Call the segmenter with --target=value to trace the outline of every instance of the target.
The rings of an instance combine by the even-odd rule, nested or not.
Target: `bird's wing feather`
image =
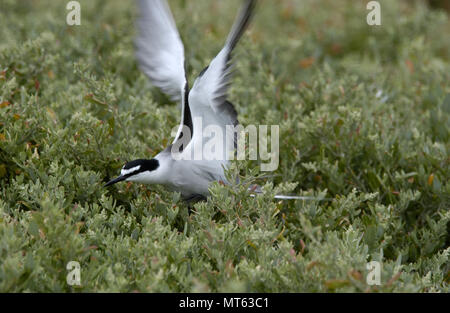
[[[240,12],[232,28],[224,46],[217,56],[212,60],[210,64],[199,76],[196,80],[191,92],[190,99],[195,100],[200,100],[196,106],[200,106],[202,105],[212,107],[215,111],[219,110],[221,105],[225,103],[226,95],[230,81],[232,71],[231,53],[245,30],[250,20],[256,1],[254,0],[247,0]]]
[[[136,41],[136,55],[141,69],[149,78],[152,84],[160,89],[165,93],[174,101],[178,101],[182,98],[186,80],[184,65],[184,48],[169,7],[166,0],[139,0],[138,5],[140,15],[137,22],[138,34]]]
[[[189,93],[188,99],[194,126],[193,127],[194,131],[192,139],[189,145],[194,145],[199,142],[204,141],[202,129],[210,125],[219,126],[223,130],[222,134],[227,134],[226,125],[237,125],[237,114],[232,104],[226,100],[227,92],[230,83],[232,63],[231,62],[231,53],[248,25],[257,0],[246,0],[235,21],[224,46],[217,56],[213,59],[209,65],[198,77]],[[224,160],[235,147],[235,135],[230,133],[234,138],[233,142],[228,142],[224,148]],[[196,123],[201,117],[202,125]]]

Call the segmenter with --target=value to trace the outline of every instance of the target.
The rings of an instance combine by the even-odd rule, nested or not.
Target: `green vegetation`
[[[81,0],[81,26],[66,25],[66,1],[40,0],[30,1],[0,0],[0,292],[176,291],[327,292],[449,292],[450,158],[450,54],[449,19],[444,11],[431,10],[421,1],[381,1],[382,26],[367,26],[365,1],[328,1],[322,0],[262,1],[251,28],[236,48],[237,71],[228,97],[236,106],[241,124],[280,124],[280,166],[274,173],[260,173],[256,161],[235,162],[229,174],[240,173],[243,181],[263,184],[266,195],[254,199],[245,194],[246,186],[211,186],[212,198],[193,207],[191,211],[176,195],[157,186],[122,183],[107,189],[101,186],[116,174],[126,160],[152,156],[165,147],[179,119],[179,108],[149,86],[147,78],[138,70],[133,50],[135,8],[132,1]],[[190,83],[220,49],[235,16],[240,1],[175,1],[170,2],[181,34],[184,38]],[[328,198],[332,201],[276,201],[271,197],[280,191]],[[381,286],[366,285],[367,261],[381,261]],[[73,260],[81,264],[81,286],[68,286],[66,264]]]

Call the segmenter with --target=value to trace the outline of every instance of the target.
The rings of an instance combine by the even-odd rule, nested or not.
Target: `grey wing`
[[[189,93],[189,105],[192,115],[194,132],[192,140],[190,144],[195,145],[197,140],[199,143],[203,138],[199,138],[202,134],[195,130],[200,127],[196,123],[197,118],[200,117],[202,121],[202,129],[209,125],[215,125],[221,127],[224,133],[228,133],[227,125],[232,125],[234,126],[238,124],[236,111],[231,103],[226,100],[232,72],[231,54],[238,41],[244,32],[250,21],[256,4],[256,0],[246,0],[237,17],[227,38],[225,45],[216,57],[212,60],[210,64],[198,77]],[[227,143],[224,151],[227,155],[235,149],[235,142],[232,141]],[[235,134],[228,134],[235,138]]]
[[[165,93],[174,101],[178,101],[182,99],[186,80],[184,65],[184,48],[169,7],[166,0],[138,0],[139,16],[137,23],[138,31],[138,35],[135,42],[136,46],[136,55],[141,69],[149,78],[152,84],[160,89]]]
[[[232,28],[224,46],[217,56],[212,60],[210,64],[199,76],[196,80],[189,96],[189,100],[202,100],[198,98],[203,98],[202,103],[213,108],[215,110],[219,109],[222,105],[226,103],[227,92],[229,85],[232,71],[231,54],[236,45],[249,23],[257,0],[246,0]]]

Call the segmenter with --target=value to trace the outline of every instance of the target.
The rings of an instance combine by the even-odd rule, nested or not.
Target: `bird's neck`
[[[160,156],[161,155],[158,155],[154,158],[158,160],[159,164],[158,168],[152,171],[144,173],[143,178],[145,181],[145,183],[156,184],[163,184],[167,183],[168,179],[171,169],[171,163],[173,160],[169,158],[165,158]]]

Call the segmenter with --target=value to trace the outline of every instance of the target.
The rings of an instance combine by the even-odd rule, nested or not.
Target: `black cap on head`
[[[109,186],[121,181],[125,180],[129,177],[147,171],[153,171],[159,167],[159,161],[156,159],[139,159],[126,163],[122,169],[120,176],[106,183],[104,186],[105,187]]]
[[[125,165],[122,170],[128,170],[139,166],[139,168],[135,173],[147,171],[152,171],[159,167],[159,161],[156,159],[149,159],[151,160],[145,159],[136,159],[125,164]]]

